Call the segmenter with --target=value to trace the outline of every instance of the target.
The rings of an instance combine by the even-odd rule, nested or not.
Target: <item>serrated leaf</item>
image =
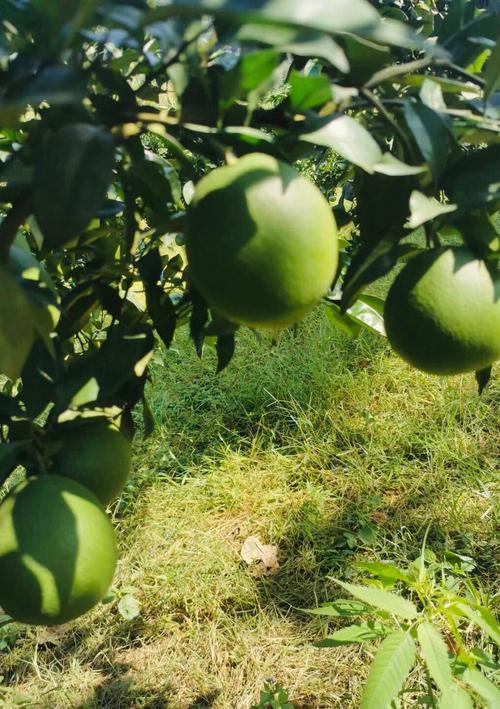
[[[497,686],[492,683],[483,673],[478,670],[470,668],[467,668],[461,677],[462,680],[467,684],[486,702],[488,709],[498,709],[500,706],[500,691]]]
[[[462,688],[455,683],[448,691],[442,693],[438,705],[439,709],[474,709],[473,701],[469,694]]]
[[[449,690],[453,683],[453,678],[446,645],[442,636],[438,629],[430,621],[425,621],[417,627],[417,634],[420,645],[422,655],[432,679],[433,678],[440,690],[444,692]]]
[[[383,637],[387,634],[387,629],[379,623],[370,621],[357,625],[353,625],[345,627],[329,635],[317,644],[318,647],[333,647],[350,644],[363,642]]]
[[[479,627],[498,645],[500,645],[500,629],[495,617],[491,611],[483,606],[476,605],[472,606],[465,602],[458,602],[449,608],[458,614],[466,617]]]
[[[316,608],[310,609],[300,609],[309,614],[330,617],[353,617],[366,614],[369,610],[366,605],[357,601],[349,599],[338,599],[338,600],[328,603]]]
[[[414,663],[416,655],[416,649],[415,644],[410,634],[402,631],[396,631],[383,640],[376,654],[370,670],[361,701],[360,709],[386,709],[391,702],[397,698],[403,686],[404,682]]]
[[[378,588],[358,585],[336,580],[337,583],[354,596],[364,602],[376,608],[406,619],[413,619],[418,616],[418,612],[413,602],[393,593]]]
[[[358,569],[363,570],[380,578],[398,580],[406,582],[408,581],[408,575],[401,570],[396,566],[394,564],[381,562],[357,562],[353,565]]]
[[[456,211],[457,205],[448,203],[444,204],[439,202],[435,198],[431,198],[416,190],[411,193],[410,200],[410,218],[405,226],[413,230],[417,228],[426,222],[434,219],[440,215]]]
[[[68,125],[58,130],[49,141],[37,163],[35,172],[34,213],[46,240],[52,246],[59,246],[80,233],[97,213],[106,200],[106,191],[111,181],[114,158],[114,142],[110,134],[92,125],[79,123]]]

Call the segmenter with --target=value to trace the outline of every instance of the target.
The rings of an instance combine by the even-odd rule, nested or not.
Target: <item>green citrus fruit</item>
[[[190,273],[195,285],[214,310],[231,321],[255,327],[279,328],[298,321],[318,303],[333,282],[338,260],[338,251],[335,221],[327,201],[313,183],[299,174],[291,167],[267,155],[254,153],[239,159],[235,164],[216,169],[198,182],[188,215],[186,244]]]
[[[101,419],[100,421],[58,429],[54,436],[62,445],[55,455],[50,472],[73,479],[91,490],[99,499],[104,506],[117,497],[123,488],[130,473],[131,463],[131,446],[129,441],[113,423]]]
[[[85,613],[105,595],[112,581],[117,559],[115,534],[111,524],[94,495],[84,487],[69,479],[56,476],[45,475],[30,479],[17,485],[0,505],[0,604],[8,614],[20,622],[39,625],[52,625],[64,623]]]
[[[500,280],[496,278],[486,264],[465,247],[444,247],[425,252],[412,259],[398,275],[389,291],[384,312],[387,335],[392,346],[401,357],[423,371],[438,374],[454,374],[483,369],[500,357]]]

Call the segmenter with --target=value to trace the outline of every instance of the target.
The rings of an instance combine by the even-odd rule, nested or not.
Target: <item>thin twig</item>
[[[453,63],[448,63],[446,66],[452,71],[456,73],[471,82],[479,86],[483,87],[486,85],[486,81],[480,77],[473,74],[469,72],[463,68]]]
[[[360,89],[360,92],[369,103],[378,110],[381,115],[392,128],[401,141],[404,146],[408,156],[413,157],[413,149],[409,140],[404,132],[395,120],[390,114],[379,99],[375,95],[375,94],[365,87]]]
[[[431,57],[425,57],[420,59],[393,66],[388,67],[377,72],[364,84],[364,88],[370,88],[392,78],[400,75],[414,72],[426,68],[437,61]]]
[[[164,72],[174,64],[177,63],[183,53],[189,46],[195,42],[204,34],[214,26],[210,25],[202,29],[193,37],[184,41],[176,51],[173,56],[166,61],[155,67],[146,75],[144,82],[141,87],[142,88],[150,83],[162,73]]]

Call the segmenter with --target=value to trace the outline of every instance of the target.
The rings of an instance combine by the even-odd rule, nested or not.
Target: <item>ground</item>
[[[136,438],[134,475],[111,512],[119,532],[121,559],[115,583],[117,598],[57,632],[14,627],[18,637],[11,651],[0,654],[4,679],[0,696],[7,706],[96,709],[121,707],[247,709],[256,703],[266,678],[275,677],[287,690],[296,709],[355,709],[374,646],[319,649],[313,645],[333,626],[300,610],[340,596],[334,578],[355,578],[353,559],[390,559],[404,563],[417,556],[428,527],[428,545],[439,558],[446,548],[475,558],[474,580],[488,593],[494,581],[494,477],[498,459],[498,381],[478,398],[473,375],[443,379],[417,373],[391,353],[384,339],[367,333],[354,342],[331,328],[323,314],[317,311],[294,333],[283,334],[276,346],[248,331],[240,334],[236,358],[222,375],[214,375],[214,352],[208,347],[203,362],[197,360],[183,333],[169,352],[157,352],[148,394],[158,427],[149,439]],[[241,544],[251,534],[278,548],[280,567],[272,576],[257,576],[240,557]],[[118,599],[128,594],[140,601],[140,615],[128,622],[118,612]],[[408,706],[415,706],[416,695],[411,695]]]

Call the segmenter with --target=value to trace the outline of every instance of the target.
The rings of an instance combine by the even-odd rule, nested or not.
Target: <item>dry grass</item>
[[[355,709],[371,651],[349,647],[317,650],[312,644],[324,635],[328,626],[323,619],[309,617],[298,610],[339,595],[331,576],[352,577],[351,560],[362,557],[407,560],[417,556],[426,529],[430,524],[429,543],[438,556],[446,548],[475,556],[478,582],[490,589],[495,577],[493,500],[495,471],[498,464],[498,383],[479,400],[472,377],[441,380],[414,372],[389,353],[385,343],[370,335],[353,342],[331,331],[324,318],[315,315],[295,335],[285,335],[275,349],[242,332],[238,354],[228,370],[218,378],[213,375],[213,353],[199,364],[182,336],[172,351],[157,357],[149,396],[159,424],[153,438],[137,442],[135,474],[112,512],[119,529],[122,555],[115,585],[119,592],[131,591],[141,604],[141,614],[133,621],[122,620],[115,603],[103,606],[72,624],[61,638],[48,638],[43,630],[22,629],[11,653],[1,653],[5,706],[36,706],[56,709],[142,707],[248,709],[257,701],[265,678],[273,676],[287,687],[294,707]],[[279,547],[280,569],[274,576],[255,578],[238,554],[248,534]],[[358,534],[368,524],[375,534],[368,541]]]

